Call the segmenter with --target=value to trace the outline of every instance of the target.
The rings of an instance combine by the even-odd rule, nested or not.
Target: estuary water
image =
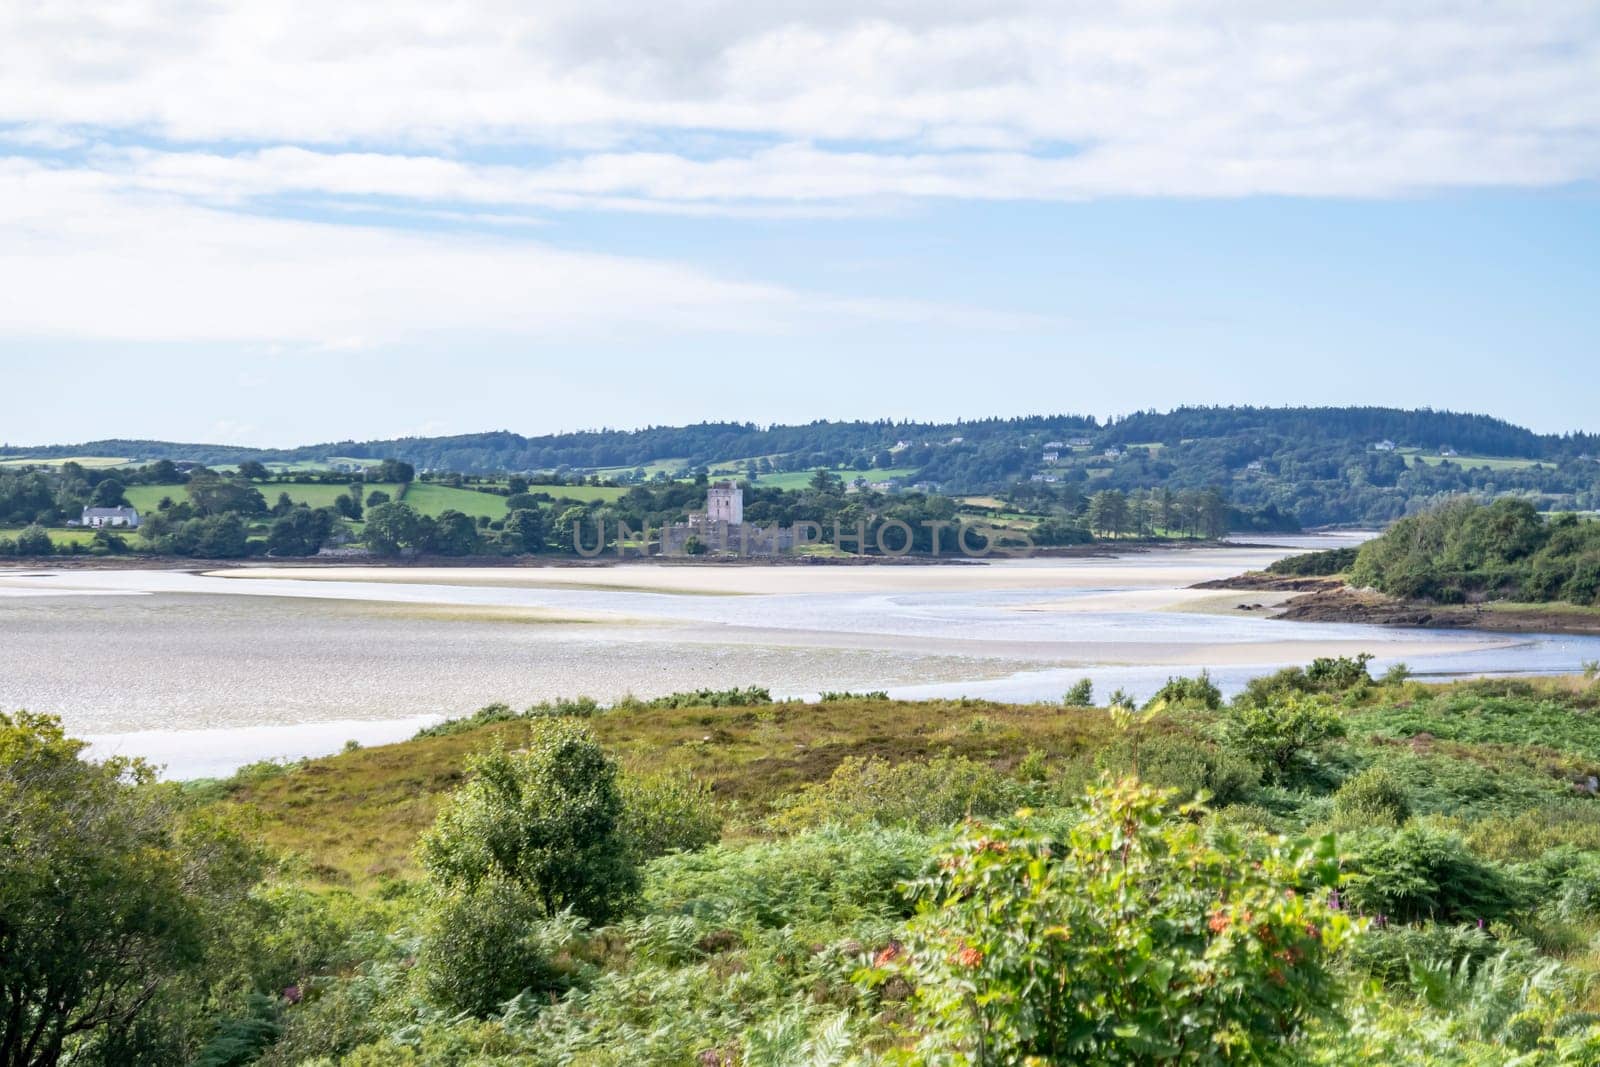
[[[621,565],[478,568],[248,566],[222,571],[0,569],[0,708],[51,711],[99,754],[143,755],[163,764],[171,778],[221,774],[249,761],[326,753],[352,739],[370,745],[404,738],[423,725],[500,700],[518,706],[559,696],[644,697],[700,687],[766,686],[777,696],[809,697],[828,690],[882,689],[904,697],[979,696],[1007,700],[1057,699],[1074,680],[1089,676],[1102,696],[1118,688],[1143,698],[1174,674],[1208,670],[1226,692],[1253,676],[1318,656],[1372,652],[1377,670],[1403,660],[1420,676],[1570,672],[1600,656],[1600,638],[1391,629],[1358,625],[1281,622],[1268,617],[1277,594],[1193,591],[1192,583],[1259,567],[1286,554],[1352,542],[1344,536],[1278,538],[1270,545],[1159,550],[1108,557],[860,566]]]

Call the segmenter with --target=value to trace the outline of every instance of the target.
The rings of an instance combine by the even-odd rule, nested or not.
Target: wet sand
[[[1266,593],[1188,589],[1197,581],[1230,576],[1306,546],[1285,547],[1149,551],[1114,557],[1033,559],[980,565],[487,567],[257,566],[194,573],[175,569],[0,571],[0,706],[60,712],[70,730],[96,740],[96,751],[157,755],[175,776],[220,772],[250,759],[323,753],[350,737],[369,744],[395,736],[397,725],[466,714],[493,700],[519,705],[560,696],[646,697],[685,689],[761,685],[781,698],[833,689],[886,689],[896,696],[984,696],[1020,700],[1055,699],[1079,676],[1091,676],[1101,693],[1120,687],[1144,697],[1171,675],[1209,668],[1226,691],[1252,676],[1317,657],[1374,652],[1381,664],[1404,660],[1419,670],[1573,669],[1595,653],[1488,635],[1273,621],[1238,604],[1267,602]]]
[[[1147,588],[1172,590],[1264,565],[1286,554],[1275,548],[1179,548],[1154,549],[1115,557],[1051,558],[885,565],[762,566],[733,563],[678,565],[626,560],[607,567],[547,567],[263,566],[206,571],[206,575],[248,581],[275,579],[314,582],[353,582],[427,585],[440,587],[563,588],[649,592],[683,595],[769,595],[927,591],[997,591],[1023,589],[1072,590]]]

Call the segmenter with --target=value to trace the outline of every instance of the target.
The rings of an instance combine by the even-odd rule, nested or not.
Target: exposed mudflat
[[[1281,576],[1255,570],[1231,577],[1195,583],[1193,590],[1224,591],[1272,595],[1276,602],[1250,605],[1267,610],[1272,618],[1302,622],[1339,623],[1415,628],[1480,630],[1485,632],[1590,635],[1600,634],[1600,609],[1557,603],[1484,602],[1475,604],[1447,605],[1407,600],[1349,586],[1337,577]]]

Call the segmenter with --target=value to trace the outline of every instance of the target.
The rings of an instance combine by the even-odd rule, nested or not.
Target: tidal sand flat
[[[0,571],[0,706],[50,710],[109,750],[156,756],[176,775],[220,770],[258,757],[326,752],[349,738],[367,742],[392,739],[397,726],[464,714],[496,700],[518,705],[581,693],[604,701],[700,688],[764,685],[779,696],[808,696],[825,690],[882,689],[905,695],[1055,699],[1079,675],[1144,696],[1171,675],[1209,668],[1226,688],[1275,667],[1364,651],[1426,671],[1576,670],[1584,650],[1495,635],[1276,622],[1258,615],[1216,612],[1216,598],[1185,587],[1269,562],[1307,545],[1299,538],[1274,547],[1139,552],[1112,558],[1015,560],[976,564],[837,566],[380,567],[248,567],[203,573],[170,570]]]

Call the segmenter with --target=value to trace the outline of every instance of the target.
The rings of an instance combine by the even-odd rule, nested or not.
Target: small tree
[[[548,530],[544,511],[536,506],[515,509],[511,512],[504,525],[502,540],[513,551],[519,553],[538,553],[544,551],[548,535]]]
[[[124,485],[118,478],[108,477],[101,481],[95,486],[92,497],[92,505],[100,507],[113,507],[127,504]]]
[[[491,879],[501,879],[531,892],[550,916],[566,908],[591,921],[602,922],[623,908],[638,888],[639,876],[633,851],[624,831],[623,801],[618,789],[616,768],[586,727],[570,718],[535,721],[527,749],[514,753],[498,748],[469,760],[470,782],[451,796],[421,847],[422,860],[435,884],[443,889],[471,891]]]
[[[621,783],[624,806],[624,833],[638,860],[642,862],[673,851],[693,851],[714,843],[721,837],[722,818],[708,782],[696,778],[683,769],[651,775],[625,777]]]
[[[446,509],[434,520],[432,534],[426,547],[437,553],[445,555],[468,555],[477,552],[480,543],[477,525],[471,517],[453,509]]]
[[[368,514],[363,536],[368,546],[375,554],[388,556],[397,554],[401,548],[413,546],[418,536],[418,515],[411,507],[403,503],[389,503],[376,506]]]
[[[563,942],[575,932],[576,921],[543,922],[538,901],[521,888],[495,878],[473,889],[439,894],[428,907],[422,944],[417,960],[424,993],[428,999],[452,1011],[485,1016],[524,990],[547,995],[565,986],[563,970],[554,962]]]
[[[1335,711],[1311,698],[1287,697],[1279,701],[1259,706],[1235,706],[1224,726],[1224,739],[1226,745],[1265,767],[1273,776],[1284,777],[1305,762],[1309,753],[1324,742],[1345,735],[1344,725]]]
[[[80,759],[84,743],[66,737],[54,717],[20,712],[14,716],[0,713],[0,1063],[12,1067],[45,1067],[74,1057],[87,1043],[119,1048],[146,1019],[169,986],[201,966],[216,913],[210,907],[238,898],[259,873],[250,853],[224,832],[181,823],[177,792],[155,783],[150,767],[120,758],[93,764]],[[105,1062],[137,1062],[108,1054]]]
[[[16,554],[20,556],[39,556],[50,555],[54,550],[53,542],[44,527],[34,524],[23,529],[17,536],[15,543]]]
[[[1090,707],[1093,703],[1093,684],[1090,678],[1085,677],[1076,682],[1065,694],[1063,702],[1068,707]]]

